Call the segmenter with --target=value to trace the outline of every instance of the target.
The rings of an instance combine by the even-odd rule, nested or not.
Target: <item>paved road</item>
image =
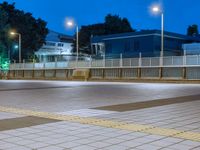
[[[166,150],[200,150],[200,99],[199,97],[200,85],[194,84],[174,84],[130,83],[79,82],[49,81],[0,81],[0,149],[7,150],[30,150],[34,149],[41,150],[64,150],[68,149],[73,150],[148,150],[152,149],[155,150],[159,149]],[[105,108],[112,108],[107,110],[95,109],[86,109],[103,106],[110,106]],[[123,111],[111,110],[116,107]],[[149,101],[144,103],[141,101]],[[125,103],[132,103],[127,105]],[[120,105],[112,106],[116,104]]]
[[[196,95],[200,93],[200,85],[194,84],[178,84],[146,83],[122,83],[88,82],[79,82],[57,81],[0,81],[0,104],[3,106],[8,106],[27,109],[55,112],[61,112],[65,111],[91,108],[118,104],[131,103],[135,102],[151,100],[183,96],[192,95]]]

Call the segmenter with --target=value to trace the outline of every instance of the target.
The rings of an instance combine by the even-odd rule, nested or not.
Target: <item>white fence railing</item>
[[[130,58],[110,59],[96,59],[85,61],[87,60],[73,61],[57,62],[37,63],[16,63],[10,64],[10,70],[22,69],[26,70],[27,69],[56,69],[79,68],[121,68],[148,67],[174,67],[195,66],[200,66],[200,55],[190,55],[186,56],[170,56],[161,58],[159,57],[155,57],[135,58]]]

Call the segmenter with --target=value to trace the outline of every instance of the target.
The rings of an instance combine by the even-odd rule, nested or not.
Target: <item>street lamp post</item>
[[[155,5],[152,9],[153,12],[157,13],[161,13],[161,45],[160,58],[161,58],[160,60],[160,64],[162,67],[163,63],[164,49],[164,14],[162,10],[161,11],[160,7],[156,6]]]
[[[165,56],[164,55],[164,15],[165,14],[161,13],[161,29],[162,27],[161,32],[162,32],[161,35],[162,39],[161,37],[162,40],[161,41],[161,57]]]
[[[68,21],[66,22],[67,26],[71,27],[76,26],[76,61],[78,65],[79,53],[79,30],[78,25],[74,25],[76,24],[72,21]]]
[[[19,37],[18,44],[19,42],[19,63],[21,63],[21,34],[20,33],[12,32],[9,34],[14,35],[18,35]]]
[[[79,34],[78,36],[79,32],[79,29],[77,25],[76,30],[76,50],[77,52],[76,55],[77,53],[76,60],[78,63],[79,55]]]

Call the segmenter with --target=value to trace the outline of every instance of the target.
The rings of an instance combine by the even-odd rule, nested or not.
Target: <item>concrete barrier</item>
[[[57,70],[56,71],[56,78],[61,78],[66,79],[67,75],[66,72],[67,71],[63,69],[59,69]]]
[[[24,78],[33,78],[33,70],[25,70],[24,73]]]
[[[102,79],[104,75],[103,76],[104,72],[104,69],[91,69],[90,72],[90,77],[94,79],[97,78],[98,79]]]
[[[45,70],[45,78],[55,78],[56,77],[55,74],[56,70],[52,69],[53,70]]]
[[[20,78],[24,78],[24,70],[16,70],[15,73],[15,78],[19,79]]]
[[[162,74],[162,78],[175,79],[183,79],[183,68],[179,68],[175,67],[176,68],[172,67],[168,67],[170,68],[163,68]]]
[[[34,77],[35,79],[39,78],[40,79],[44,78],[44,70],[34,70]]]
[[[159,68],[142,68],[141,71],[141,78],[154,78],[152,79],[156,78],[159,78],[160,77],[159,72]]]
[[[200,67],[196,67],[195,66],[191,67],[165,67],[163,68],[157,67],[151,68],[153,67],[147,68],[93,68],[87,69],[89,68],[75,69],[53,69],[39,70],[41,69],[33,70],[10,70],[7,75],[8,78],[13,79],[58,79],[69,80],[73,79],[77,80],[99,79],[112,80],[132,80],[130,79],[137,80],[147,79],[166,80],[164,79],[171,80],[199,80],[200,82]]]
[[[112,79],[120,78],[120,70],[118,69],[112,68],[114,69],[105,69],[104,72],[104,78],[111,79]]]
[[[138,78],[138,69],[134,68],[124,68],[126,69],[122,69],[122,78],[129,79],[134,79]]]
[[[200,67],[189,67],[191,68],[186,68],[186,79],[191,80],[200,80]]]
[[[73,72],[72,76],[74,80],[75,79],[81,79],[88,80],[89,78],[90,70],[88,69],[74,69]]]
[[[15,77],[15,71],[14,70],[10,70],[8,73],[8,78],[14,79]]]

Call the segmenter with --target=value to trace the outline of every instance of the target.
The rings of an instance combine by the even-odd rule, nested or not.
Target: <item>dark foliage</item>
[[[0,42],[3,48],[5,48],[7,52],[8,52],[10,48],[12,52],[12,44],[10,43],[10,39],[12,39],[13,43],[17,43],[18,38],[17,35],[13,36],[9,36],[9,32],[13,31],[21,34],[22,36],[22,59],[27,59],[32,57],[35,51],[39,49],[43,44],[45,42],[45,38],[48,33],[48,29],[46,27],[47,23],[41,19],[35,19],[32,15],[31,13],[25,13],[24,11],[16,9],[15,7],[15,3],[11,4],[6,3],[8,2],[4,2],[0,4],[0,11],[3,12],[3,18],[1,13],[0,15],[0,33],[4,32],[0,38]],[[18,57],[17,53],[14,53],[14,55],[11,59],[18,59]]]
[[[192,36],[198,36],[199,34],[198,25],[194,24],[192,25],[190,25],[187,30],[187,35]]]
[[[133,32],[136,30],[133,30],[127,18],[122,18],[117,15],[110,15],[110,14],[105,17],[105,22],[103,23],[95,24],[86,26],[82,26],[79,32],[79,45],[80,51],[81,53],[85,53],[89,54],[91,53],[90,42],[91,36],[105,35],[112,34],[122,33],[129,32]],[[76,51],[76,44],[72,44],[74,45],[74,51]]]

